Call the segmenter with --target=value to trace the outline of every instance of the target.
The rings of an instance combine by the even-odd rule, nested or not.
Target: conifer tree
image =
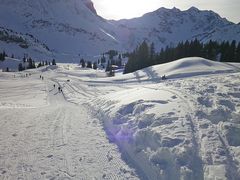
[[[105,72],[109,72],[111,68],[111,65],[110,60],[108,60],[107,65],[105,71]]]
[[[85,68],[86,66],[85,60],[83,58],[80,60],[80,64],[82,68]]]
[[[54,58],[52,61],[52,65],[56,65],[56,60]]]
[[[231,43],[229,50],[229,57],[227,58],[229,58],[228,62],[234,62],[236,57],[235,54],[236,56],[235,52],[236,54],[236,42],[234,39]]]
[[[97,63],[95,61],[93,64],[93,69],[95,69],[96,71],[97,67]]]
[[[87,63],[87,68],[92,68],[92,63],[93,62],[89,61]]]
[[[19,71],[23,71],[24,69],[23,65],[21,64],[23,63],[19,63],[18,68]]]
[[[239,41],[237,48],[236,47],[236,52],[235,61],[239,63],[240,63],[240,43]]]

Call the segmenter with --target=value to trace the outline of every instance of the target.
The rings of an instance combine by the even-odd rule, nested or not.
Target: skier
[[[58,92],[62,91],[61,90],[60,85],[58,88]]]
[[[55,89],[55,84],[53,85],[54,87]]]
[[[162,77],[162,80],[166,80],[166,76],[164,74]]]

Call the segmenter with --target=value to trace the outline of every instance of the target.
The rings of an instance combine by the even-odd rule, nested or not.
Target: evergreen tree
[[[0,61],[3,61],[3,55],[4,54],[0,53]]]
[[[32,69],[33,67],[33,63],[31,57],[28,59],[28,65],[27,69]]]
[[[155,48],[154,43],[151,43],[150,48],[150,59],[153,60],[155,55]]]
[[[6,54],[4,50],[1,54],[0,52],[0,61],[4,61],[6,56]]]
[[[237,47],[236,50],[235,61],[239,63],[240,63],[240,42],[239,42]]]
[[[229,57],[228,62],[235,62],[236,54],[235,55],[236,51],[236,42],[234,39],[231,43],[229,50],[229,54],[228,57],[229,55],[228,59]]]
[[[96,71],[97,67],[97,63],[95,61],[93,64],[93,69],[95,69]]]
[[[122,58],[121,54],[119,54],[118,59],[116,65],[120,67],[122,66]]]
[[[229,42],[223,42],[221,45],[221,51],[220,49],[221,53],[221,56],[220,61],[223,62],[227,62],[229,57],[229,52],[228,52],[230,48]]]
[[[92,63],[93,62],[89,61],[87,63],[87,68],[92,68]]]
[[[105,72],[109,72],[111,68],[111,65],[110,60],[108,60],[107,65],[105,71]]]
[[[109,55],[109,59],[112,60],[113,60],[113,57],[119,54],[118,53],[118,52],[114,50],[110,50],[106,53]]]
[[[54,58],[52,61],[52,65],[56,65],[56,60]]]
[[[40,62],[37,67],[38,68],[42,66],[42,63]]]
[[[6,53],[5,52],[4,50],[3,52],[3,60],[5,60],[5,57],[8,57]]]
[[[32,68],[36,68],[36,65],[34,59],[32,62]]]
[[[18,68],[19,71],[21,71],[25,70],[22,64],[23,63],[19,63]]]
[[[83,58],[80,60],[80,64],[82,68],[85,68],[86,66],[86,64]]]
[[[105,53],[104,55],[103,53],[101,60],[101,64],[102,64],[106,63]]]

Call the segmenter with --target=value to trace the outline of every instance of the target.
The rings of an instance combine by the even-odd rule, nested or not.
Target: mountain
[[[97,54],[112,48],[115,49],[121,49],[121,45],[108,31],[112,26],[109,22],[98,16],[96,11],[91,1],[89,0],[12,0],[0,0],[0,17],[5,17],[0,19],[0,26],[24,34],[29,33],[35,38],[48,46],[53,56],[58,56],[63,59],[71,59],[79,55]],[[37,54],[46,53],[41,51],[40,50]]]
[[[240,25],[230,22],[226,19],[221,17],[217,14],[212,11],[201,11],[195,7],[191,7],[191,8],[185,11],[181,11],[176,8],[171,9],[161,8],[153,12],[145,14],[141,17],[127,20],[112,21],[117,27],[118,31],[123,43],[130,49],[134,48],[145,39],[148,43],[154,42],[157,50],[159,50],[163,47],[176,45],[177,43],[182,41],[198,39],[202,42],[208,42],[209,40],[224,41],[231,41],[233,40],[240,41]]]
[[[99,16],[91,0],[0,0],[0,50],[5,50],[9,55],[13,53],[20,57],[27,53],[31,56],[38,58],[50,57],[69,62],[78,61],[80,57],[91,58],[95,55],[98,55],[111,49],[123,51],[128,51],[132,50],[145,39],[149,43],[154,42],[157,51],[164,47],[174,45],[181,41],[191,40],[197,38],[203,42],[209,41],[210,39],[220,41],[228,40],[230,41],[235,40],[240,41],[240,25],[230,22],[211,11],[201,11],[193,7],[185,11],[181,11],[176,8],[171,9],[161,8],[156,11],[146,14],[141,17],[132,19],[115,21],[111,20],[106,20]],[[2,32],[10,32],[17,36],[22,38],[27,46],[24,48],[20,46],[18,41],[6,41],[6,39],[1,37]]]

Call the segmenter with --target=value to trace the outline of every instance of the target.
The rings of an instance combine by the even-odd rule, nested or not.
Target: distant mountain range
[[[157,51],[166,46],[173,46],[181,41],[192,40],[196,38],[203,42],[211,40],[224,41],[231,41],[233,40],[240,41],[240,24],[235,24],[220,16],[212,11],[201,11],[194,7],[182,12],[176,8],[171,9],[161,8],[153,12],[147,13],[141,17],[127,20],[118,20],[120,21],[106,20],[98,15],[91,0],[0,0],[0,50],[4,50],[10,54],[21,57],[26,53],[35,58],[56,58],[66,62],[78,61],[81,56],[89,57],[103,53],[111,49],[122,51],[131,51],[140,43],[144,40],[150,43],[153,42]]]

